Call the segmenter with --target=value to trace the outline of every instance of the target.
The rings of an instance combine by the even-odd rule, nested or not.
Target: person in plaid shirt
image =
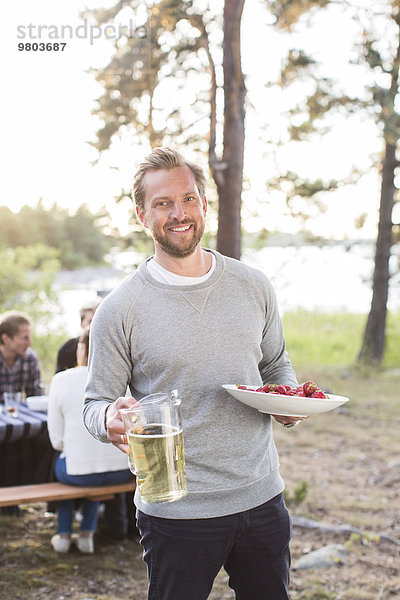
[[[9,311],[0,316],[0,392],[1,396],[5,391],[17,391],[24,392],[27,397],[43,394],[39,362],[36,354],[31,348],[31,338],[32,322],[28,315],[17,311]]]

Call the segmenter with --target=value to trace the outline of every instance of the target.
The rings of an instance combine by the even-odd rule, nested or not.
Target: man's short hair
[[[134,177],[133,192],[133,198],[138,208],[144,211],[145,190],[144,177],[149,170],[168,170],[179,167],[187,166],[192,171],[200,197],[203,198],[205,194],[206,181],[202,168],[193,163],[188,161],[177,151],[167,147],[160,147],[152,150],[152,151],[139,166]]]
[[[2,335],[5,334],[11,338],[18,334],[20,327],[26,325],[32,326],[32,322],[29,316],[25,313],[18,311],[8,311],[0,316],[0,343],[2,343]]]

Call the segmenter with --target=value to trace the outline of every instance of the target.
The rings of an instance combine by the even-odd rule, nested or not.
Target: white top
[[[68,474],[75,475],[115,471],[128,468],[127,456],[110,443],[103,443],[94,438],[87,430],[83,423],[82,414],[84,399],[84,393],[88,370],[86,366],[81,366],[58,373],[53,377],[50,387],[48,411],[48,430],[51,443],[54,448],[62,451],[62,456],[66,456],[66,468]]]
[[[152,277],[161,283],[165,283],[171,285],[193,285],[204,282],[211,276],[215,269],[216,261],[215,257],[212,253],[212,264],[210,270],[205,275],[198,277],[192,277],[182,276],[169,271],[160,265],[152,258],[147,261],[147,267]]]

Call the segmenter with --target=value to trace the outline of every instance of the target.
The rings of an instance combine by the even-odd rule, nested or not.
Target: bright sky
[[[10,20],[7,29],[7,46],[3,50],[3,56],[7,56],[2,82],[9,81],[9,88],[3,87],[2,105],[3,125],[3,146],[7,148],[6,157],[7,165],[1,181],[1,202],[17,210],[24,204],[35,204],[41,196],[47,206],[54,202],[74,210],[85,201],[94,212],[105,203],[116,212],[126,212],[114,206],[113,197],[120,192],[122,187],[129,185],[128,174],[132,173],[133,152],[121,153],[110,163],[110,156],[101,160],[94,168],[91,164],[97,158],[97,152],[87,142],[94,139],[94,133],[101,123],[89,113],[94,106],[94,99],[101,94],[101,88],[86,71],[90,67],[100,66],[106,62],[111,43],[104,39],[94,40],[92,46],[89,39],[65,39],[67,44],[63,52],[19,52],[16,44],[27,41],[37,42],[41,40],[18,39],[17,26],[33,24],[59,25],[71,25],[75,28],[84,22],[79,17],[79,11],[83,9],[83,2],[76,0],[65,2],[50,0],[39,0],[34,2],[24,0],[16,4],[11,4],[9,11]],[[111,167],[115,165],[121,168],[119,172]],[[97,3],[88,2],[89,7]],[[37,35],[37,27],[32,31]]]
[[[0,202],[17,211],[24,204],[34,205],[42,197],[46,205],[56,203],[74,210],[85,201],[94,212],[105,204],[122,228],[131,209],[130,201],[117,207],[113,198],[123,189],[129,188],[136,165],[149,148],[135,147],[134,143],[116,144],[113,151],[104,155],[95,167],[90,163],[97,159],[97,152],[86,142],[94,139],[94,134],[100,123],[90,112],[102,89],[85,70],[105,64],[110,51],[110,43],[103,37],[90,43],[90,39],[64,39],[67,43],[64,52],[18,51],[17,44],[23,42],[41,42],[27,37],[29,23],[36,26],[32,31],[38,35],[38,25],[68,25],[75,28],[84,24],[78,13],[85,6],[81,0],[58,1],[52,0],[22,0],[7,4],[7,19],[3,20],[1,47],[3,58],[3,92],[1,97],[3,156],[3,173],[0,183]],[[259,112],[256,116],[249,110],[247,128],[247,174],[251,183],[251,190],[244,195],[246,205],[243,214],[251,213],[257,205],[264,226],[290,230],[291,226],[284,218],[285,208],[282,198],[273,196],[274,202],[260,205],[260,200],[266,200],[265,181],[272,173],[268,142],[282,129],[283,96],[267,90],[264,84],[275,77],[280,63],[280,50],[284,47],[277,35],[267,28],[268,16],[257,0],[248,0],[243,19],[243,62],[249,98]],[[364,128],[362,139],[358,130],[348,123],[336,127],[328,149],[318,143],[310,148],[287,147],[277,157],[295,171],[298,166],[308,175],[329,176],[344,177],[356,155],[377,150],[375,134],[372,128]],[[379,196],[379,183],[374,176],[366,179],[357,192],[346,190],[338,194],[327,215],[315,224],[322,234],[339,236],[344,228],[350,237],[354,234],[352,223],[361,212],[369,212],[367,226],[361,235],[374,237]],[[352,77],[347,71],[352,37],[352,23],[341,23],[341,43],[337,43],[337,30],[327,17],[312,34],[314,42],[320,45],[320,52],[333,68],[341,69],[341,75]],[[89,7],[112,5],[111,0],[100,1],[90,0],[84,4]],[[246,224],[249,229],[259,229],[260,220],[248,218]],[[269,125],[266,131],[260,130],[260,123],[268,117]],[[26,34],[26,39],[17,39],[22,31]]]

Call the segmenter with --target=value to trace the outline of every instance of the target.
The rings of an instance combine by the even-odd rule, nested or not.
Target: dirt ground
[[[275,437],[280,457],[281,471],[286,483],[288,504],[292,515],[305,517],[331,526],[350,525],[362,531],[364,535],[325,532],[294,527],[291,549],[293,566],[297,559],[313,550],[332,543],[345,545],[347,553],[344,563],[326,569],[291,570],[291,600],[400,600],[400,447],[399,372],[375,377],[341,377],[324,373],[325,385],[337,393],[352,398],[345,408],[311,418],[295,428],[286,429],[274,424]],[[85,556],[73,550],[68,555],[56,556],[48,542],[55,529],[55,517],[45,515],[45,504],[23,506],[20,517],[0,516],[0,600],[122,600],[146,600],[146,573],[137,539],[112,544],[97,540],[95,555]],[[233,599],[234,595],[228,587],[226,574],[222,571],[215,582],[210,600]],[[296,498],[301,486],[306,487],[305,499]],[[389,536],[394,542],[379,538],[379,534]]]

